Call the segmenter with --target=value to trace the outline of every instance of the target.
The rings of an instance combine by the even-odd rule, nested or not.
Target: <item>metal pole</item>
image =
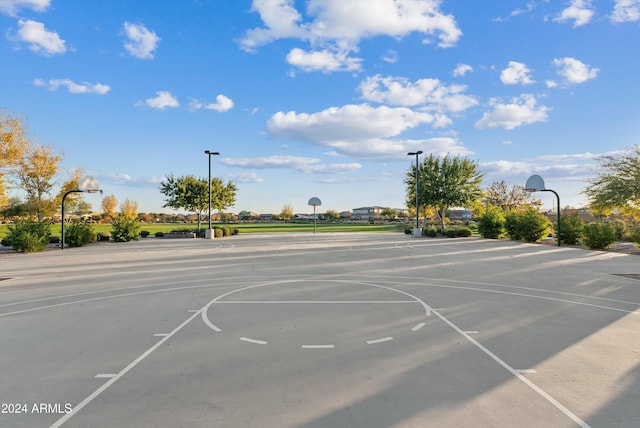
[[[420,152],[416,152],[416,191],[415,189],[416,197],[416,228],[419,228],[419,199],[418,195],[419,187],[418,182],[419,184],[419,167],[418,163],[419,163],[418,157]]]
[[[415,230],[419,229],[419,155],[423,153],[422,151],[410,152],[406,155],[415,155],[416,159],[416,164],[415,169],[416,167],[415,178],[415,186],[416,200],[415,204],[416,208],[416,225]]]
[[[208,189],[209,196],[208,201],[208,225],[209,233],[211,233],[211,153],[208,153]]]
[[[558,193],[551,189],[543,189],[540,191],[548,191],[554,193],[557,199],[557,244],[560,248],[561,244],[561,236],[560,238],[561,229],[560,222],[561,224],[560,213],[560,198],[558,194]]]
[[[61,235],[62,233],[61,242],[61,247],[62,251],[64,249],[65,239],[65,211],[64,206],[65,200],[68,195],[72,193],[81,193],[84,191],[77,189],[75,190],[71,190],[66,192],[63,196],[62,200],[61,213],[62,218]]]

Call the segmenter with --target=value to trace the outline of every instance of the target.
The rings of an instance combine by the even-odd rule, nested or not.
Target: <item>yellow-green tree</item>
[[[14,172],[31,148],[31,144],[28,135],[28,131],[27,127],[24,123],[24,119],[12,116],[4,110],[0,110],[0,210],[6,208],[9,202],[6,179],[8,175]]]
[[[283,220],[289,220],[294,217],[294,211],[292,206],[288,204],[284,205],[281,211],[278,215],[278,219],[279,218]]]
[[[54,179],[57,173],[62,156],[54,153],[53,149],[43,146],[35,146],[24,158],[19,161],[18,169],[16,173],[20,187],[26,192],[26,204],[30,212],[37,215],[39,222],[45,216],[54,214],[57,208],[55,196],[51,195],[54,184]]]
[[[103,198],[101,205],[102,213],[103,217],[108,220],[116,218],[117,213],[118,201],[114,195],[110,195]]]
[[[127,198],[120,206],[120,215],[128,219],[137,219],[138,213],[138,203]]]

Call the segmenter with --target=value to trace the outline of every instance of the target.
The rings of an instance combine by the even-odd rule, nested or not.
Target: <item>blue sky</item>
[[[502,1],[374,0],[134,0],[0,0],[0,105],[13,113],[26,115],[34,140],[64,153],[64,170],[81,168],[98,180],[106,195],[137,201],[141,212],[169,212],[158,189],[166,174],[208,176],[207,149],[222,153],[213,159],[213,174],[237,183],[237,203],[230,211],[279,212],[286,203],[299,212],[312,212],[306,201],[314,195],[323,201],[322,209],[342,211],[369,205],[404,207],[406,195],[403,180],[414,158],[406,155],[409,151],[467,156],[479,163],[487,185],[500,180],[523,185],[529,175],[538,174],[561,196],[562,205],[582,206],[585,179],[594,173],[594,157],[640,144],[640,0],[506,0]],[[539,195],[547,207],[556,199],[548,193]],[[99,196],[85,197],[99,211]]]

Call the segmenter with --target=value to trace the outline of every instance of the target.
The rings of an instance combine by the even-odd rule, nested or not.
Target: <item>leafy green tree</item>
[[[396,210],[392,208],[388,207],[386,207],[382,210],[381,215],[384,218],[391,219],[395,218],[398,214]]]
[[[640,216],[640,146],[636,146],[634,149],[628,150],[621,154],[608,154],[599,158],[597,175],[589,180],[589,186],[582,192],[588,197],[592,207],[599,210],[614,208],[620,209],[623,213],[633,216]]]
[[[164,207],[170,207],[176,209],[184,209],[197,215],[198,229],[200,232],[202,216],[208,210],[209,198],[209,186],[208,179],[198,178],[192,175],[187,175],[179,177],[170,175],[161,183],[160,192],[166,196]],[[237,188],[231,181],[225,183],[221,178],[213,177],[211,181],[211,204],[212,208],[221,211],[235,204]]]
[[[57,209],[56,198],[51,195],[55,183],[54,179],[57,173],[62,156],[54,153],[53,149],[42,146],[37,146],[30,151],[25,158],[21,160],[16,174],[21,188],[26,192],[26,203],[31,213],[37,215],[39,222],[45,216],[53,214]]]
[[[477,162],[458,156],[454,157],[446,156],[441,158],[430,153],[418,167],[418,175],[419,185],[418,204],[425,207],[434,208],[440,222],[441,233],[444,233],[444,221],[447,210],[455,206],[463,207],[477,201],[483,196],[480,185],[483,175],[479,170]],[[405,181],[407,192],[407,206],[415,207],[416,170],[412,167],[407,173]]]

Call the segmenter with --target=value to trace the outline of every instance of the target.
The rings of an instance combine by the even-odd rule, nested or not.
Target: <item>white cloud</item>
[[[67,50],[65,41],[55,32],[50,31],[46,29],[43,23],[31,20],[19,20],[17,35],[10,38],[18,42],[24,42],[28,44],[31,51],[48,56],[65,53]]]
[[[69,93],[76,94],[94,94],[103,95],[108,93],[111,88],[107,85],[99,83],[92,84],[88,82],[76,83],[69,79],[51,79],[47,81],[38,78],[33,81],[33,85],[44,87],[52,91],[56,91],[60,87],[66,87]]]
[[[161,39],[157,36],[155,32],[149,31],[144,25],[125,22],[124,27],[126,36],[129,40],[125,42],[125,49],[134,57],[142,59],[152,59],[154,56],[154,52],[157,48],[158,44]]]
[[[478,104],[477,100],[473,97],[463,94],[467,87],[463,85],[445,85],[437,79],[422,79],[412,82],[400,77],[384,77],[376,75],[363,80],[359,87],[363,99],[380,103],[387,103],[404,106],[420,106],[426,111],[449,112],[460,112]]]
[[[359,169],[363,166],[358,163],[337,163],[323,164],[319,158],[290,156],[273,155],[268,157],[250,158],[222,158],[221,163],[230,166],[252,169],[294,169],[301,172],[308,173],[347,173]]]
[[[358,71],[361,67],[361,59],[348,56],[348,51],[337,52],[328,50],[324,50],[307,52],[299,48],[293,48],[286,57],[288,63],[301,69],[308,72],[315,71],[327,72],[344,71]]]
[[[542,105],[538,106],[535,97],[530,94],[524,94],[517,98],[512,99],[510,103],[504,104],[495,99],[491,101],[493,108],[490,112],[485,112],[483,116],[475,125],[477,129],[498,128],[510,130],[522,125],[531,124],[547,120],[547,112],[551,109]]]
[[[235,182],[244,183],[264,183],[264,178],[259,176],[254,172],[247,172],[245,173],[237,173],[229,174],[228,177],[231,181]]]
[[[507,68],[503,70],[500,75],[501,82],[507,85],[517,85],[515,84],[527,85],[535,82],[531,79],[531,71],[525,64],[518,62],[514,61],[510,61]]]
[[[600,69],[591,67],[574,58],[568,57],[553,60],[553,65],[560,68],[558,74],[562,76],[567,84],[579,84],[595,78]]]
[[[216,97],[216,103],[207,103],[194,99],[190,101],[189,106],[189,110],[200,110],[198,109],[212,110],[220,112],[226,112],[234,107],[234,102],[229,98],[224,95],[220,94]]]
[[[146,99],[144,103],[137,103],[136,106],[141,106],[145,105],[149,107],[154,109],[163,110],[169,108],[174,108],[179,106],[179,103],[176,97],[173,96],[170,92],[166,91],[157,91],[156,94],[157,96],[154,98],[150,98]]]
[[[611,15],[611,21],[619,23],[626,22],[631,22],[640,21],[640,0],[614,0],[615,2],[613,12]]]
[[[554,88],[558,86],[558,83],[556,81],[552,80],[547,80],[546,79],[545,84],[548,88]]]
[[[313,114],[290,112],[278,112],[271,117],[268,122],[268,129],[273,136],[280,138],[305,141],[322,144],[327,142],[341,140],[375,138],[382,138],[398,135],[408,129],[427,123],[431,123],[435,120],[432,114],[413,111],[407,108],[373,107],[367,104],[349,105],[341,107],[332,107]]]
[[[554,21],[559,22],[565,22],[573,20],[573,27],[575,28],[589,23],[593,17],[594,13],[591,2],[591,0],[571,0],[569,7],[565,8],[558,16],[554,18]]]
[[[473,72],[474,70],[472,66],[463,63],[459,63],[456,67],[453,72],[453,76],[456,77],[460,77],[465,75],[470,72]]]
[[[408,151],[433,149],[451,153],[469,153],[463,144],[452,138],[414,139],[397,138],[404,132],[424,124],[434,125],[437,121],[437,117],[429,113],[419,112],[403,107],[393,108],[385,106],[374,107],[365,104],[330,108],[313,114],[290,112],[278,112],[269,119],[267,126],[270,133],[273,138],[303,142],[329,148],[331,155],[352,157],[360,159],[369,158],[394,160],[403,159]]]
[[[307,22],[296,8],[293,0],[254,0],[252,11],[259,13],[265,26],[248,30],[239,42],[242,49],[253,52],[259,47],[279,39],[290,38],[301,40],[310,44],[311,49],[307,51],[299,48],[292,49],[287,57],[290,64],[301,67],[305,71],[350,71],[359,69],[361,59],[351,57],[350,53],[358,50],[358,44],[362,39],[383,36],[398,38],[417,32],[424,35],[423,43],[430,43],[434,37],[438,38],[440,47],[454,46],[462,34],[453,16],[444,14],[440,10],[441,0],[433,0],[421,2],[413,1],[378,0],[374,2],[333,0],[310,0],[307,5],[306,12],[308,16]]]
[[[393,50],[389,50],[382,56],[382,60],[388,63],[396,63],[398,59],[398,55],[397,51]]]
[[[16,16],[19,9],[25,8],[33,10],[37,12],[43,12],[47,10],[50,6],[51,0],[0,0],[0,13],[5,14],[12,17]]]

